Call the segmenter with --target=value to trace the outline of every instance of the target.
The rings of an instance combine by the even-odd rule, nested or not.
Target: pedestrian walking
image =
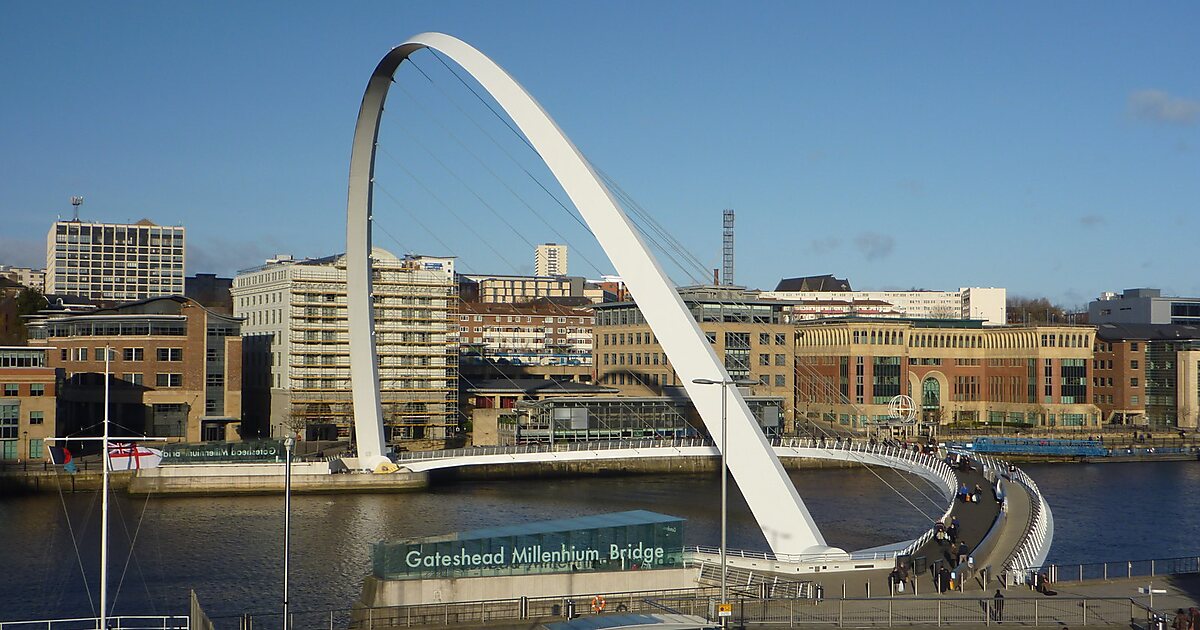
[[[1000,589],[997,589],[993,598],[992,613],[992,619],[997,622],[1002,621],[1004,602],[1004,597]]]
[[[967,543],[963,541],[959,543],[957,561],[957,565],[962,565],[966,563],[969,556],[969,551]]]
[[[1172,630],[1188,630],[1189,626],[1189,620],[1187,615],[1183,609],[1179,608],[1172,623]]]

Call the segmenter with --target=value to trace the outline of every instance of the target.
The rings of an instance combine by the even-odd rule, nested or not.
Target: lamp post
[[[284,630],[290,630],[289,607],[289,583],[290,537],[290,492],[291,470],[294,443],[294,439],[290,434],[284,438],[283,443],[285,450],[285,505],[283,579],[283,622],[282,626]]]
[[[701,385],[721,385],[721,433],[720,440],[721,472],[721,518],[720,555],[721,572],[720,591],[720,606],[726,605],[727,591],[727,479],[728,475],[726,442],[727,438],[727,390],[730,385],[749,385],[755,382],[746,380],[718,380],[700,378],[693,379],[693,383]],[[721,615],[721,624],[725,627],[727,617]]]

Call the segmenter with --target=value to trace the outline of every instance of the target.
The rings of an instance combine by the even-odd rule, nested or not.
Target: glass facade
[[[605,571],[654,570],[683,567],[684,519],[642,510],[475,530],[440,536],[374,544],[372,549],[373,571],[377,578],[390,580],[498,576]]]

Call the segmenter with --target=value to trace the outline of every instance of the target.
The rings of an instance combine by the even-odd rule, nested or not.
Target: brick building
[[[1082,326],[981,327],[981,321],[924,320],[849,319],[804,321],[796,324],[797,415],[857,427],[888,419],[888,402],[898,394],[911,395],[923,421],[939,424],[975,424],[1056,427],[1096,427],[1101,421],[1100,410],[1093,404],[1089,391],[1095,327]]]
[[[48,365],[47,354],[53,349],[22,346],[0,346],[0,460],[40,461],[46,457],[46,438],[56,437],[56,407],[58,376],[56,370]]]
[[[759,384],[750,387],[752,395],[784,399],[784,420],[793,418],[794,378],[792,335],[794,327],[786,318],[786,302],[753,299],[753,294],[740,288],[706,286],[680,288],[680,295],[733,378],[754,380]],[[635,302],[620,302],[595,305],[595,367],[598,384],[615,387],[626,396],[661,396],[665,387],[683,385]]]
[[[1107,423],[1171,429],[1196,429],[1200,406],[1197,395],[1200,390],[1200,326],[1187,324],[1157,324],[1103,323],[1098,325],[1093,369],[1094,402],[1101,410]]]
[[[47,349],[46,366],[62,370],[62,385],[58,392],[58,429],[63,435],[92,429],[103,415],[105,348],[110,348],[110,417],[117,431],[176,437],[181,441],[230,440],[256,433],[258,427],[241,427],[242,357],[239,320],[210,311],[193,300],[180,296],[166,296],[105,308],[37,320],[29,325],[32,345]]]

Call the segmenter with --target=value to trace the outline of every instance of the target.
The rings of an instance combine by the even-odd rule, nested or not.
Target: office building
[[[1097,323],[1097,336],[1093,368],[1094,403],[1101,409],[1106,422],[1164,429],[1180,429],[1195,430],[1200,409],[1200,325],[1180,324],[1157,324]]]
[[[1121,324],[1153,324],[1200,325],[1200,297],[1163,297],[1159,289],[1147,288],[1127,289],[1120,294],[1106,292],[1088,305],[1088,322],[1094,324],[1106,323]]]
[[[906,318],[919,319],[971,319],[982,320],[985,326],[1004,326],[1007,322],[1006,289],[977,287],[961,288],[956,291],[868,291],[826,290],[848,282],[834,279],[825,282],[817,283],[811,279],[789,279],[780,283],[776,290],[760,293],[759,298],[799,302],[810,305],[818,305],[822,302],[844,303],[869,302],[890,305],[889,311],[897,312]],[[810,285],[822,286],[822,290],[788,290],[805,285],[797,280],[809,280]]]
[[[47,438],[56,437],[57,416],[56,409],[58,374],[48,363],[46,354],[53,349],[21,346],[15,347],[0,347],[0,461],[44,461],[46,457]]]
[[[299,260],[281,254],[256,268],[241,271],[235,277],[231,291],[235,316],[244,319],[243,332],[247,348],[247,407],[268,418],[273,437],[295,432],[310,438],[349,437],[353,424],[349,355],[345,255]],[[411,255],[399,258],[378,247],[372,253],[376,346],[386,439],[391,443],[446,439],[457,435],[460,425],[457,407],[458,319],[454,259]]]
[[[1076,428],[1097,427],[1101,421],[1100,411],[1093,403],[1089,391],[1095,327],[1084,326],[982,327],[980,320],[893,320],[869,318],[844,318],[797,322],[795,333],[797,415],[812,420],[822,420],[860,429],[890,420],[888,406],[893,397],[902,394],[912,397],[920,421],[933,425],[1020,427],[1024,426]]]
[[[144,219],[134,224],[122,224],[74,221],[56,221],[47,234],[47,261],[45,275],[45,292],[49,294],[64,294],[111,302],[135,301],[165,295],[183,295],[185,271],[185,228],[178,226],[160,226]]]
[[[535,276],[564,276],[568,274],[568,246],[554,243],[545,243],[537,246],[535,252]]]
[[[84,431],[95,434],[97,420],[104,415],[105,347],[109,348],[111,418],[118,431],[177,438],[182,441],[234,440],[255,435],[259,428],[242,425],[242,343],[237,319],[209,311],[193,300],[179,296],[165,296],[82,313],[64,313],[30,322],[30,344],[48,350],[46,366],[62,370],[62,386],[58,393],[58,426],[63,435]]]
[[[793,325],[787,320],[785,303],[779,301],[755,299],[755,294],[739,287],[715,286],[681,287],[678,292],[733,379],[756,381],[750,393],[757,396],[783,399],[782,415],[786,421],[793,417],[794,370],[792,341]],[[594,361],[598,384],[615,387],[626,396],[655,396],[663,394],[664,388],[683,385],[635,302],[595,304],[595,356]]]

